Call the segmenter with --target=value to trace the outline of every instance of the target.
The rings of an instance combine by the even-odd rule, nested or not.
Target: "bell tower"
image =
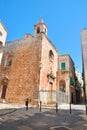
[[[41,18],[40,20],[34,27],[34,34],[36,35],[40,33],[45,33],[43,34],[47,35],[47,27],[43,20]]]

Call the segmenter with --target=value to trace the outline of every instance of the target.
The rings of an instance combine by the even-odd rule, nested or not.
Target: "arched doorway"
[[[54,74],[52,70],[48,72],[50,73],[47,74],[49,89],[48,89],[47,102],[49,104],[53,104],[55,101],[55,99],[54,94],[55,96],[54,91],[54,87],[53,89],[54,85],[54,83],[56,76],[55,78]]]
[[[1,98],[4,99],[5,99],[7,87],[7,85],[3,85],[2,88],[2,93]]]
[[[8,82],[8,78],[4,77],[2,80],[2,90],[1,99],[5,99],[6,95],[7,88]]]

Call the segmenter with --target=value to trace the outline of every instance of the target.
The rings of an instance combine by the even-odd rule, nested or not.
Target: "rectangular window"
[[[66,70],[66,66],[65,62],[62,62],[61,65],[61,70]]]

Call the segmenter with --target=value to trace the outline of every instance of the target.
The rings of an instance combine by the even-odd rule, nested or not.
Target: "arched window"
[[[52,62],[54,59],[54,55],[52,50],[50,50],[49,53],[49,58]]]
[[[66,92],[66,84],[64,80],[60,80],[59,85],[59,90],[63,92]]]
[[[10,55],[8,55],[5,62],[5,66],[10,67],[12,64],[12,56]]]
[[[40,33],[40,27],[37,28],[37,33]]]
[[[11,66],[12,62],[12,59],[8,59],[6,63],[6,66]]]

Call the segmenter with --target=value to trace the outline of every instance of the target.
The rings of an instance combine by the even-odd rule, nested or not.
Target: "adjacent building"
[[[82,74],[76,69],[75,68],[75,73],[76,79],[75,77],[76,90],[76,103],[83,103],[84,101],[84,96],[83,85],[83,81]]]
[[[85,27],[82,31],[81,29],[81,33],[82,47],[82,58],[83,72],[83,76],[84,84],[84,88],[85,102],[87,99],[87,30]]]
[[[70,56],[68,55],[59,55],[59,54],[56,48],[47,36],[47,27],[43,20],[41,19],[34,27],[34,35],[29,34],[25,34],[24,38],[19,39],[12,41],[6,43],[5,48],[1,47],[0,50],[3,51],[3,55],[1,64],[0,69],[0,97],[2,101],[13,102],[20,103],[24,103],[27,97],[29,99],[29,103],[32,104],[37,104],[37,106],[41,100],[44,105],[51,104],[58,102],[63,102],[68,103],[73,102],[71,103],[76,103],[75,79],[75,72],[74,63]]]
[[[71,58],[70,55],[66,55],[68,54],[64,55],[58,56],[58,66],[57,75],[57,79],[58,93],[60,93],[61,93],[61,97],[62,95],[61,99],[62,97],[65,101],[67,99],[68,102],[75,103],[76,99],[75,86],[75,70],[74,63]],[[64,95],[66,95],[66,98],[65,97],[63,98],[63,94]],[[62,93],[60,92],[62,92],[64,93]]]
[[[5,45],[6,38],[7,36],[7,32],[2,22],[0,20],[0,64],[1,66],[1,62],[3,53],[1,49],[1,47]]]

